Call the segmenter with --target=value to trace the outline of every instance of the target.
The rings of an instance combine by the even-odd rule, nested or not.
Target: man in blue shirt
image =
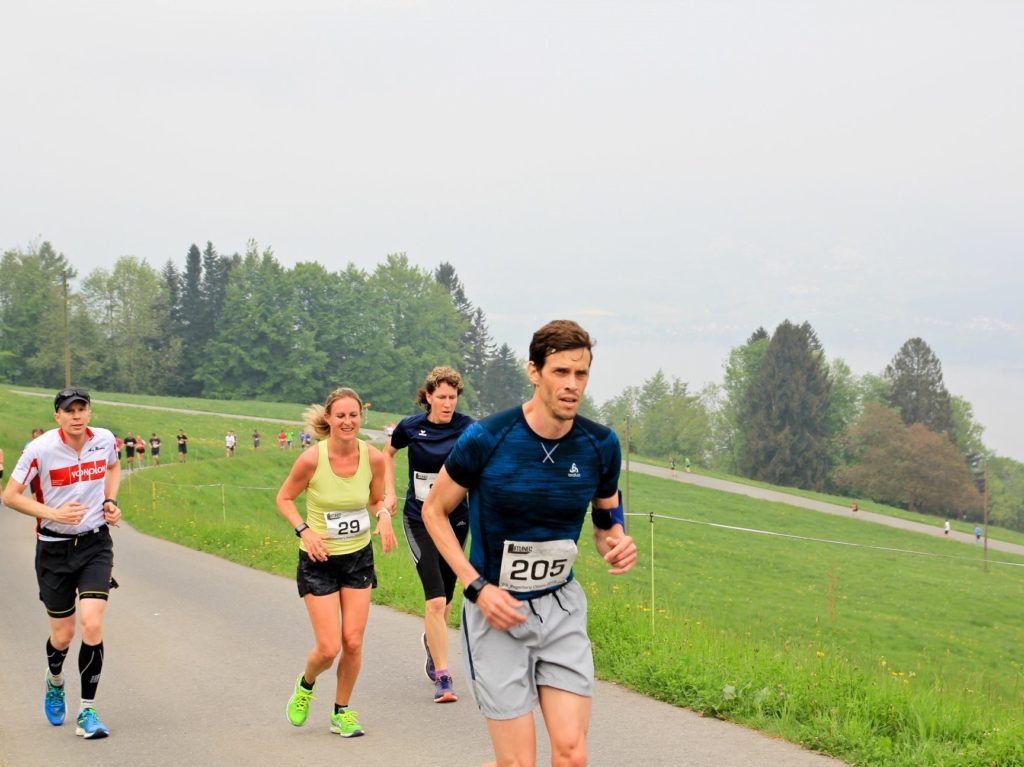
[[[586,597],[572,575],[578,540],[588,505],[593,505],[595,546],[616,575],[630,570],[637,560],[636,545],[623,529],[618,482],[622,454],[614,431],[576,415],[588,381],[594,341],[582,327],[569,320],[552,321],[533,334],[527,371],[535,393],[525,405],[499,413],[472,425],[456,444],[422,508],[422,518],[435,543],[464,586],[463,633],[464,662],[478,706],[487,719],[498,765],[535,763],[534,706],[539,703],[551,738],[552,764],[584,764],[593,685],[593,659],[586,627]],[[472,548],[467,559],[446,518],[469,494]]]

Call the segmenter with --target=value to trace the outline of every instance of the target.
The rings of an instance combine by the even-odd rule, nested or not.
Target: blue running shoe
[[[47,718],[50,723],[55,726],[59,726],[63,724],[65,720],[66,714],[65,691],[63,686],[56,686],[51,683],[49,671],[45,677],[46,689],[44,701],[44,710]]]
[[[454,692],[452,676],[442,673],[437,678],[435,685],[434,703],[443,703],[456,702],[458,699]]]
[[[87,739],[94,739],[106,737],[109,733],[108,728],[101,723],[94,708],[86,708],[78,715],[77,720],[76,735],[81,736]]]
[[[425,674],[431,682],[436,682],[435,666],[429,647],[425,633],[423,633],[421,637],[422,643],[426,656],[424,668]]]

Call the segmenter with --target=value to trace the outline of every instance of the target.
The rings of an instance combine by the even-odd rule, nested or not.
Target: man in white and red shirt
[[[104,428],[90,429],[91,399],[86,389],[68,388],[57,393],[54,400],[56,428],[27,443],[3,494],[4,504],[37,520],[36,568],[40,595],[49,616],[51,631],[46,646],[48,661],[44,709],[49,722],[56,726],[64,723],[66,708],[62,667],[75,632],[76,595],[82,635],[78,664],[80,673],[82,702],[76,723],[76,734],[88,738],[101,738],[110,733],[95,714],[94,701],[103,663],[102,621],[112,583],[113,549],[109,526],[118,524],[122,516],[116,500],[121,475],[114,434]]]

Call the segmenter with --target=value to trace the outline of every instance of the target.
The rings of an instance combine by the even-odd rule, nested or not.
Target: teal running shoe
[[[103,738],[109,735],[109,729],[101,723],[94,708],[89,707],[80,712],[77,718],[76,735],[89,739],[96,739]]]
[[[49,671],[45,677],[46,690],[44,700],[44,710],[47,718],[51,725],[58,726],[62,725],[65,721],[66,713],[65,690],[63,686],[56,686],[51,683]]]

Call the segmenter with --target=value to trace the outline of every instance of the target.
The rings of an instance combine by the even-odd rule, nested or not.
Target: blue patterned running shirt
[[[469,560],[488,582],[505,588],[518,598],[530,599],[556,590],[573,578],[572,566],[576,555],[576,546],[591,499],[611,497],[617,492],[622,453],[615,431],[577,415],[569,433],[557,440],[540,438],[527,424],[521,406],[480,420],[463,434],[444,465],[452,480],[469,490],[471,544]]]

